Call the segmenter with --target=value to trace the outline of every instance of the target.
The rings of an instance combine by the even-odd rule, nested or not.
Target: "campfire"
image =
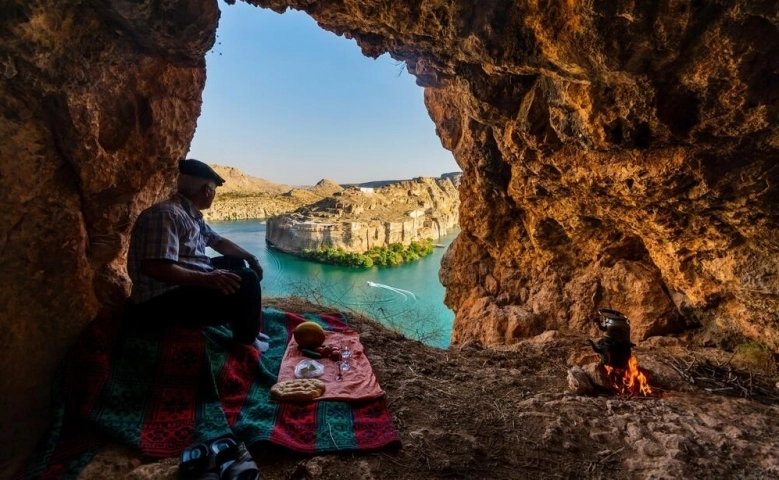
[[[627,368],[620,369],[604,364],[606,372],[613,385],[616,392],[620,395],[625,395],[634,396],[638,395],[649,396],[652,394],[652,390],[648,383],[646,375],[639,369],[637,356],[630,356]]]
[[[630,326],[628,318],[619,311],[603,309],[598,312],[605,321],[596,318],[595,322],[600,330],[605,332],[604,336],[596,343],[591,340],[589,342],[595,352],[599,354],[602,365],[610,382],[617,394],[634,396],[639,395],[648,396],[652,394],[652,390],[648,383],[647,375],[638,367],[638,359],[632,353],[632,349],[635,345],[630,340]]]
[[[596,342],[588,340],[592,348],[600,357],[600,361],[571,366],[567,376],[569,391],[579,395],[603,394],[605,392],[628,397],[647,397],[660,398],[665,396],[663,384],[658,377],[654,388],[648,384],[654,375],[650,369],[640,368],[638,358],[631,353],[636,344],[630,343],[630,323],[626,316],[614,310],[598,310],[599,315],[606,321],[598,319],[594,320],[600,330],[605,332],[602,338]],[[735,352],[724,364],[718,360],[665,356],[665,363],[678,373],[680,378],[706,392],[752,399],[768,405],[779,405],[779,397],[776,393],[779,388],[779,383],[775,383],[775,378],[749,370],[741,370],[730,364]]]

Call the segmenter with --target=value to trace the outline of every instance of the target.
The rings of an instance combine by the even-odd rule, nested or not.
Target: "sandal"
[[[208,446],[202,443],[198,443],[190,446],[183,450],[180,457],[178,476],[179,480],[219,480],[219,473],[216,467],[215,458]]]
[[[211,451],[211,455],[216,459],[215,463],[220,473],[221,480],[259,480],[259,470],[257,465],[243,442],[237,443],[232,438],[223,438],[212,441],[209,446]]]

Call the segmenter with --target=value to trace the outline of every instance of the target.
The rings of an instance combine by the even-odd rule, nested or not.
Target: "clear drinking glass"
[[[340,368],[345,371],[350,369],[350,359],[352,355],[352,351],[347,344],[342,343],[340,350]]]

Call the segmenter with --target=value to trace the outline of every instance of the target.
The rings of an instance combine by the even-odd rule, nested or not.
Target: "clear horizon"
[[[423,101],[423,91],[402,64],[385,55],[375,60],[364,56],[355,42],[323,30],[306,14],[292,10],[281,15],[239,2],[234,5],[219,4],[222,14],[215,47],[207,55],[207,77],[201,114],[188,156],[213,164],[235,167],[248,175],[281,184],[312,185],[325,178],[341,184],[438,176],[460,170],[451,153],[442,147]]]

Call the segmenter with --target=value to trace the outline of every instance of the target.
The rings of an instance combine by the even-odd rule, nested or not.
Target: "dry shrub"
[[[771,374],[776,373],[777,369],[774,353],[766,347],[753,342],[748,342],[737,345],[734,350],[733,359],[734,363],[745,368],[757,370]]]

